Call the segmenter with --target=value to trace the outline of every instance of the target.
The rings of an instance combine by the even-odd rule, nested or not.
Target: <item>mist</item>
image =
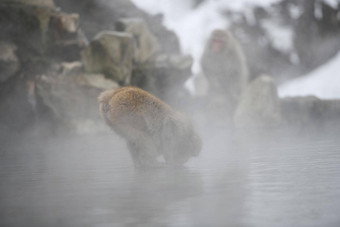
[[[81,1],[59,0],[17,0],[13,1],[2,0],[0,6],[0,92],[0,226],[260,226],[339,226],[340,170],[340,145],[338,139],[340,128],[340,61],[340,1],[321,0],[305,1],[283,0],[171,0],[85,0]],[[202,139],[202,148],[198,156],[193,155],[182,165],[170,164],[160,150],[156,160],[162,165],[138,168],[130,153],[131,143],[103,119],[97,98],[103,91],[119,89],[126,86],[134,86],[143,89],[171,107],[169,118],[176,119],[171,111],[179,113]],[[169,142],[179,137],[173,133],[167,141],[151,141],[156,144]],[[133,128],[138,119],[134,119],[126,126]],[[159,118],[154,118],[148,126],[155,125]]]

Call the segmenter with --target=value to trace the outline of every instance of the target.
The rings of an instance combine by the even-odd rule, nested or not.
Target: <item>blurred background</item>
[[[340,146],[338,139],[340,126],[340,0],[73,0],[0,0],[0,226],[333,226],[339,226],[340,170]],[[153,94],[190,118],[203,139],[203,148],[199,157],[192,159],[181,168],[152,169],[141,171],[135,170],[124,141],[106,126],[99,113],[97,98],[103,90],[116,89],[123,86],[137,86]]]
[[[315,99],[334,99],[339,98],[338,74],[340,41],[339,36],[339,2],[335,0],[291,1],[268,0],[256,1],[247,0],[237,1],[146,1],[93,1],[87,0],[80,3],[72,1],[23,1],[17,0],[9,1],[1,0],[1,7],[1,71],[1,109],[0,122],[1,128],[23,131],[33,125],[37,125],[47,131],[66,126],[72,131],[87,132],[100,131],[104,129],[97,126],[99,117],[95,100],[100,91],[127,85],[138,86],[152,93],[179,109],[191,113],[190,107],[198,108],[212,101],[208,94],[215,90],[210,79],[212,72],[202,70],[202,64],[209,64],[203,57],[204,49],[213,30],[218,29],[227,30],[236,40],[245,61],[243,68],[247,71],[245,86],[256,78],[266,74],[272,79],[280,98],[302,96],[313,96],[313,104],[322,109],[334,108]],[[311,102],[309,97],[307,101],[299,99],[281,100],[284,111],[287,102],[297,105],[309,112],[304,105]],[[222,57],[220,62],[233,62]],[[231,77],[229,84],[238,83]],[[237,72],[228,71],[237,78]],[[216,64],[216,71],[222,64]]]

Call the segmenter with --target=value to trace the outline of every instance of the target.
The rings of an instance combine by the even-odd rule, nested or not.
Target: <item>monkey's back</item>
[[[179,114],[168,105],[153,95],[141,89],[134,87],[122,87],[109,94],[106,98],[101,101],[103,104],[101,108],[101,111],[108,124],[116,131],[126,137],[128,136],[130,130],[138,130],[152,134],[160,131],[166,121],[180,118]]]
[[[184,164],[191,156],[197,156],[201,148],[201,140],[194,130],[190,121],[183,115],[173,109],[168,105],[156,97],[149,93],[138,88],[132,87],[124,87],[117,90],[106,91],[101,94],[98,98],[102,115],[106,122],[115,132],[123,137],[127,142],[128,147],[133,160],[136,166],[145,165],[153,165],[157,156],[162,155],[167,163],[176,164]]]

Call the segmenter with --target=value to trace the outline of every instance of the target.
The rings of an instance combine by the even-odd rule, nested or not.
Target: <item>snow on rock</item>
[[[272,20],[261,20],[261,25],[265,32],[269,40],[271,46],[275,49],[288,56],[291,63],[296,64],[298,64],[300,61],[299,57],[295,50],[294,41],[294,32],[292,28],[288,26],[284,25]]]
[[[319,67],[310,73],[304,76],[290,81],[280,86],[278,91],[280,97],[297,96],[301,96],[314,95],[320,98],[325,99],[340,99],[340,51],[336,56],[327,63]]]
[[[270,40],[272,47],[282,52],[287,54],[291,52],[294,48],[293,42],[294,34],[291,28],[290,27],[281,25],[271,20],[263,20],[261,24],[266,33]]]
[[[226,1],[222,0],[216,1],[209,0],[205,1],[195,8],[194,7],[194,0],[132,0],[136,6],[150,14],[154,15],[160,13],[164,14],[164,25],[175,32],[179,38],[181,48],[183,53],[192,55],[194,59],[193,70],[194,73],[198,73],[200,70],[199,60],[203,52],[203,48],[212,30],[217,29],[223,29],[227,28],[229,23],[227,19],[222,13],[226,10],[231,10],[245,13],[248,19],[251,21],[251,15],[249,15],[249,8],[257,6],[266,7],[283,0],[230,0]]]
[[[324,3],[328,5],[334,9],[337,9],[339,4],[340,4],[340,0],[322,0]]]
[[[322,20],[323,15],[321,2],[317,2],[317,0],[314,5],[314,14],[315,18],[320,20],[321,18]]]
[[[291,18],[296,19],[298,19],[303,13],[303,8],[301,6],[292,4],[290,4],[289,3],[288,8]]]

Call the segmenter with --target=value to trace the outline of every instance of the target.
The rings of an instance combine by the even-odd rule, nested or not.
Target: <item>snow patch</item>
[[[298,5],[293,4],[289,4],[288,7],[288,8],[291,18],[296,19],[300,18],[301,14],[302,16],[303,11],[302,7],[301,7]]]
[[[281,25],[271,20],[262,20],[261,25],[268,37],[269,37],[271,45],[277,50],[286,54],[290,53],[294,50],[294,46],[293,42],[294,34],[291,28],[290,27]]]
[[[280,86],[278,90],[280,97],[297,96],[301,96],[314,95],[320,98],[325,99],[340,99],[340,51],[336,56],[327,63],[319,67],[310,73],[300,78],[295,79]]]
[[[321,3],[317,1],[316,1],[314,5],[314,14],[315,18],[321,20],[323,16],[322,7]]]
[[[338,7],[340,4],[340,0],[322,0],[323,2],[334,9],[338,9]]]
[[[212,30],[217,29],[227,29],[229,22],[223,14],[227,10],[245,13],[249,23],[254,23],[253,15],[249,14],[249,9],[256,6],[267,7],[283,0],[227,0],[208,0],[200,4],[198,7],[194,8],[194,0],[131,0],[135,5],[141,9],[152,15],[162,13],[164,16],[164,25],[169,29],[174,31],[179,38],[181,49],[184,54],[189,54],[194,58],[193,70],[194,74],[200,72],[200,67],[199,60],[203,52],[203,48]]]

